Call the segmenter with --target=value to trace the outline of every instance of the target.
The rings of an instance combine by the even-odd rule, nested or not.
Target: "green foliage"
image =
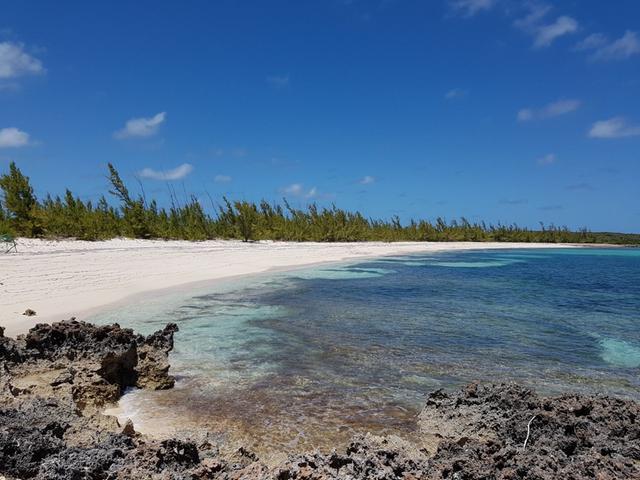
[[[29,178],[23,175],[14,162],[10,162],[9,173],[0,176],[0,188],[2,191],[2,201],[5,211],[2,215],[4,218],[2,224],[7,224],[18,233],[22,235],[31,236],[37,235],[40,231],[36,221],[35,211],[37,204],[35,195],[29,181]]]
[[[235,223],[239,234],[245,243],[246,242],[253,239],[254,229],[257,223],[258,215],[256,205],[245,201],[240,202],[235,202]]]
[[[160,208],[153,199],[149,204],[143,195],[133,196],[112,164],[108,164],[110,192],[119,205],[113,207],[103,195],[95,205],[74,196],[68,189],[63,198],[47,196],[42,202],[37,200],[27,177],[11,162],[8,174],[0,175],[0,233],[47,237],[71,237],[88,240],[98,240],[119,237],[200,240],[223,238],[250,240],[264,240],[338,242],[373,241],[421,241],[444,242],[448,241],[581,243],[640,244],[640,235],[597,232],[587,230],[571,231],[565,227],[540,225],[540,229],[532,230],[514,225],[487,225],[483,222],[471,222],[465,218],[449,221],[439,217],[434,221],[412,220],[404,226],[397,216],[387,220],[366,218],[359,212],[349,212],[334,206],[325,209],[313,203],[304,209],[293,208],[285,199],[281,204],[273,204],[263,201],[258,204],[245,201],[232,202],[224,196],[214,215],[207,214],[196,197],[192,196],[182,205],[171,188],[172,206],[168,209]]]

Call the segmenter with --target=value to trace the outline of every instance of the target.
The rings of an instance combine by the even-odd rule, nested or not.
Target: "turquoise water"
[[[536,249],[447,253],[389,258],[349,265],[309,269],[285,274],[262,276],[217,287],[133,305],[100,316],[97,321],[116,321],[144,332],[153,331],[172,320],[181,328],[172,359],[172,371],[179,378],[175,390],[164,392],[133,392],[124,397],[123,407],[139,426],[152,425],[161,417],[165,426],[178,430],[200,426],[219,432],[221,438],[251,443],[256,450],[320,447],[347,440],[355,432],[396,433],[410,438],[426,394],[438,388],[453,388],[472,380],[521,382],[545,393],[572,391],[604,393],[640,399],[640,249]]]

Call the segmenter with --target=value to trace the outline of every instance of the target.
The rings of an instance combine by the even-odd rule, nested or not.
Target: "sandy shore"
[[[558,247],[562,245],[457,242],[447,243],[303,243],[271,242],[245,243],[237,241],[216,241],[196,242],[117,239],[103,242],[66,241],[54,241],[19,239],[19,250],[17,254],[0,255],[0,325],[5,326],[7,335],[22,334],[36,323],[55,321],[75,316],[80,319],[109,305],[143,293],[186,285],[191,283],[216,280],[264,272],[271,269],[287,269],[316,264],[390,255],[459,250],[507,248],[533,248]],[[28,308],[36,311],[38,316],[26,317],[21,314]]]

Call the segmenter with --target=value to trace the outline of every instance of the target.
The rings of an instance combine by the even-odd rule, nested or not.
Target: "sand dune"
[[[186,285],[196,282],[220,280],[241,275],[254,274],[273,269],[287,269],[316,264],[387,255],[474,249],[559,247],[557,245],[453,242],[449,243],[303,243],[271,242],[245,243],[234,241],[213,241],[199,242],[116,239],[102,242],[56,241],[20,239],[18,254],[0,255],[0,325],[7,327],[6,334],[13,335],[24,332],[36,323],[54,321],[74,316],[80,319],[115,302],[121,302],[134,295]],[[35,310],[38,316],[28,317],[21,315],[27,308]]]

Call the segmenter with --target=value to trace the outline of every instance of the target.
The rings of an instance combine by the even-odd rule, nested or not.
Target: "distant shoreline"
[[[284,271],[319,265],[395,255],[495,249],[604,247],[602,245],[482,242],[355,242],[351,243],[279,242],[265,241],[249,243],[233,240],[221,240],[196,242],[180,241],[117,239],[97,242],[74,240],[54,240],[18,239],[18,254],[0,255],[0,317],[7,328],[7,335],[16,335],[25,332],[37,323],[57,321],[74,316],[83,319],[112,305],[129,301],[134,297],[202,284],[235,279],[276,270]],[[30,317],[22,315],[26,309],[33,309],[37,314]]]

